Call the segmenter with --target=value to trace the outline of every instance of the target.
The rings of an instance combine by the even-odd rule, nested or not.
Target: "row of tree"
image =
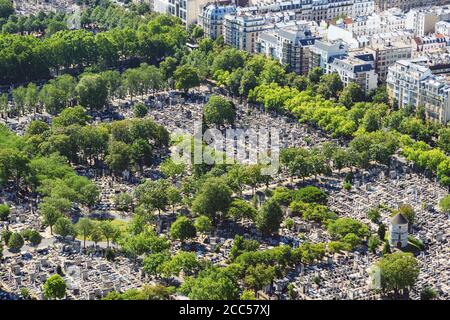
[[[103,66],[116,66],[121,61],[135,58],[154,63],[166,56],[172,55],[185,46],[187,38],[187,33],[176,18],[160,15],[142,23],[138,28],[115,28],[95,34],[86,30],[61,30],[48,37],[41,39],[30,36],[4,34],[0,35],[0,83],[11,83],[47,78],[52,70],[57,73],[70,68],[83,68],[97,63]]]

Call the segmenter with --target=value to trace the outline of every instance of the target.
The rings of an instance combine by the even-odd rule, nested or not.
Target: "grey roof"
[[[391,219],[391,223],[394,224],[399,225],[408,224],[408,220],[401,214],[400,213],[396,215]]]

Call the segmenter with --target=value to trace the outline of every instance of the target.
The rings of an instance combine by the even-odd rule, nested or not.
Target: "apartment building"
[[[425,107],[426,116],[428,119],[443,123],[447,123],[450,119],[450,79],[446,76],[431,76],[420,82],[419,103]]]
[[[154,11],[159,13],[163,13],[178,17],[187,26],[196,23],[199,13],[202,7],[207,4],[211,0],[154,0],[153,3]]]
[[[338,56],[345,56],[348,52],[348,46],[342,41],[337,41],[331,42],[319,40],[316,40],[314,44],[310,49],[310,53],[309,68],[311,69],[315,67],[319,67],[325,70],[329,61],[331,57]]]
[[[351,32],[356,36],[370,36],[378,34],[406,30],[407,15],[401,10],[397,8],[393,8],[381,13],[376,13],[372,12],[370,15],[356,16],[350,19],[345,19],[340,26],[341,27]]]
[[[450,37],[450,21],[438,21],[435,26],[435,32],[443,35],[446,37]]]
[[[268,57],[271,57],[287,67],[288,71],[296,72],[296,73],[304,75],[308,73],[309,69],[310,52],[309,49],[319,37],[313,35],[310,29],[311,22],[301,21],[293,21],[293,22],[277,24],[275,29],[260,33],[256,48],[256,52],[260,53]]]
[[[351,82],[357,83],[364,92],[368,93],[372,90],[376,89],[378,82],[378,77],[375,71],[375,59],[373,53],[364,50],[350,51],[348,50],[348,46],[342,41],[337,41],[331,42],[320,40],[316,40],[314,45],[310,47],[310,68],[317,67],[321,67],[326,74],[336,72],[340,77],[345,86]]]
[[[410,59],[412,56],[412,48],[409,43],[401,42],[386,42],[382,43],[373,43],[365,49],[374,55],[375,61],[374,59],[375,70],[378,75],[378,82],[385,82],[387,77],[388,72],[388,68],[393,65],[399,60]]]
[[[415,107],[422,106],[425,108],[425,112],[428,119],[445,124],[450,120],[450,79],[447,74],[435,75],[428,66],[429,62],[428,58],[423,57],[421,58],[406,60],[400,60],[394,65],[389,68],[387,83],[387,87],[389,96],[392,101],[396,101],[401,108],[410,105]]]
[[[236,14],[231,14],[225,15],[224,20],[223,33],[224,31],[224,41],[226,44],[241,50],[244,50],[251,53],[255,52],[256,44],[259,34],[274,27],[270,24],[269,24],[266,16],[262,15],[254,15],[247,12],[239,12]]]
[[[353,5],[351,17],[366,16],[371,14],[376,11],[375,10],[375,1],[373,0],[354,0]]]
[[[204,30],[205,36],[215,39],[223,34],[223,24],[225,15],[235,13],[236,11],[236,5],[222,5],[215,3],[213,4],[209,4],[203,7],[199,15],[198,19],[198,23],[202,28]]]
[[[294,14],[296,20],[314,21],[318,23],[322,21],[329,21],[339,17],[344,17],[354,15],[354,14],[361,15],[371,11],[374,5],[374,0],[290,0],[286,1],[278,0],[268,0],[264,1],[252,1],[248,7],[237,7],[235,15],[256,15],[254,16],[269,14],[281,14],[285,12],[290,12]]]
[[[374,64],[374,56],[370,53],[365,52],[355,53],[350,53],[349,55],[332,57],[328,63],[326,69],[326,73],[331,73],[336,72],[345,86],[352,82],[358,84],[360,87],[366,94],[377,88],[378,82],[378,77],[375,71]]]
[[[437,52],[445,50],[448,44],[448,39],[444,35],[440,34],[435,34],[427,36],[419,37],[414,37],[411,41],[411,45],[413,49],[416,56],[420,56],[424,53],[430,53]]]
[[[416,58],[418,59],[401,60],[397,61],[394,65],[389,67],[388,75],[386,80],[388,92],[391,101],[396,101],[401,109],[402,108],[408,105],[418,106],[420,102],[419,94],[420,82],[433,75],[431,71],[427,66],[428,59],[424,58]]]
[[[443,5],[450,4],[450,0],[375,0],[375,6],[378,11],[383,11],[392,8],[398,8],[406,11],[418,7],[424,7],[436,5]]]

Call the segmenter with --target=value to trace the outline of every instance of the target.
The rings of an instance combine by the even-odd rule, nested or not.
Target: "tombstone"
[[[101,298],[102,296],[102,290],[98,288],[97,287],[94,291],[95,298],[96,297]]]
[[[20,266],[16,264],[17,265],[11,265],[10,268],[11,274],[17,275],[20,274],[21,270]]]
[[[63,266],[65,272],[67,272],[72,265],[73,267],[73,262],[71,261],[66,261],[68,260],[64,261]]]
[[[88,270],[82,270],[80,273],[80,277],[82,281],[86,281],[88,280],[88,276],[89,276]]]
[[[264,293],[269,294],[272,292],[273,288],[272,284],[269,284],[265,286],[264,285],[263,289],[262,289]]]
[[[74,262],[75,265],[80,266],[82,262],[82,258],[80,257],[75,257]]]
[[[39,276],[40,282],[44,283],[45,282],[47,278],[47,274],[43,273],[39,274]]]
[[[287,278],[282,278],[284,279],[276,279],[273,281],[273,285],[276,291],[283,292],[286,287],[289,281]]]
[[[257,206],[259,207],[264,203],[265,199],[265,194],[263,192],[259,191],[258,190],[255,194],[257,201]]]
[[[95,300],[96,294],[94,291],[89,291],[88,294],[88,300]]]
[[[120,280],[114,283],[114,290],[118,292],[122,291],[121,290],[121,285]]]
[[[130,178],[130,171],[126,170],[125,169],[122,173],[122,178],[125,180],[129,180]]]

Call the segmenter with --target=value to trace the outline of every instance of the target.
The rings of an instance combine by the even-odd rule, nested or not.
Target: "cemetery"
[[[420,265],[420,274],[416,287],[431,286],[441,293],[440,298],[447,299],[449,290],[448,265],[448,242],[449,218],[438,210],[438,201],[446,194],[446,190],[433,181],[421,177],[399,159],[388,171],[382,165],[359,171],[353,175],[352,188],[348,191],[341,186],[345,176],[343,172],[304,181],[294,181],[283,175],[274,178],[269,188],[273,189],[280,186],[297,188],[301,185],[315,185],[328,193],[328,207],[340,216],[356,219],[368,225],[372,231],[376,233],[376,224],[367,219],[367,211],[373,207],[396,208],[402,204],[410,204],[416,212],[417,220],[411,229],[411,235],[423,242],[425,249],[417,255]],[[82,247],[81,241],[73,238],[61,239],[50,235],[42,223],[33,200],[16,200],[13,190],[3,188],[0,198],[3,202],[10,203],[12,213],[8,222],[1,222],[1,228],[16,232],[29,228],[40,230],[45,237],[38,247],[24,246],[21,252],[13,253],[4,248],[4,258],[0,270],[2,288],[18,293],[22,287],[28,288],[34,298],[43,299],[42,286],[46,279],[53,274],[61,274],[67,285],[66,299],[100,299],[112,291],[122,292],[132,288],[138,288],[159,280],[144,272],[140,263],[133,263],[126,257],[118,255],[112,262],[104,258],[105,241],[95,244],[89,240],[85,251]],[[292,283],[297,299],[379,299],[380,295],[369,288],[368,281],[368,269],[380,256],[361,248],[352,252],[328,254],[321,260],[309,265],[300,264],[283,278],[275,280],[260,292],[260,297],[271,299],[288,299],[287,284]],[[218,265],[227,266],[235,234],[243,231],[245,238],[259,240],[261,250],[284,244],[291,244],[294,248],[305,241],[315,243],[332,241],[329,235],[320,225],[294,217],[294,229],[281,228],[279,237],[266,239],[250,224],[223,224],[218,227],[214,236],[199,236],[191,242],[198,258]],[[181,98],[174,92],[161,92],[144,100],[149,110],[148,116],[171,131],[181,129],[188,133],[202,114],[202,108],[211,93],[211,88],[201,87],[187,98]],[[282,145],[286,147],[312,147],[328,140],[325,134],[295,122],[285,116],[277,116],[235,101],[238,106],[236,126],[255,128],[273,125],[280,129]],[[131,214],[115,210],[114,195],[121,193],[132,193],[141,178],[125,176],[113,177],[106,171],[80,168],[77,173],[91,179],[101,190],[99,199],[89,214],[94,218],[106,217],[130,222]],[[10,120],[5,124],[21,135],[26,127],[35,117],[24,116],[19,126]],[[116,101],[119,112],[125,119],[133,117],[130,105],[121,101]],[[174,218],[167,215],[160,223],[160,231],[165,234]],[[389,226],[390,218],[388,210],[382,210],[381,222]],[[175,254],[180,248],[180,242],[173,240],[170,251]],[[412,290],[410,298],[419,299],[419,291]],[[113,121],[111,119],[96,117],[93,122]],[[157,166],[145,172],[145,176],[157,170]],[[258,190],[264,191],[266,187],[260,186]],[[286,214],[290,215],[289,209],[285,208]],[[250,190],[244,190],[244,194],[249,194]]]
[[[0,35],[0,300],[434,300],[450,300],[449,232],[450,228],[450,129],[448,125],[432,121],[423,107],[401,106],[390,98],[388,88],[381,84],[370,92],[319,66],[311,66],[307,74],[297,74],[274,59],[232,48],[221,38],[210,40],[199,26],[186,27],[178,18],[164,14],[154,14],[148,3],[55,1],[0,0],[2,31]]]

